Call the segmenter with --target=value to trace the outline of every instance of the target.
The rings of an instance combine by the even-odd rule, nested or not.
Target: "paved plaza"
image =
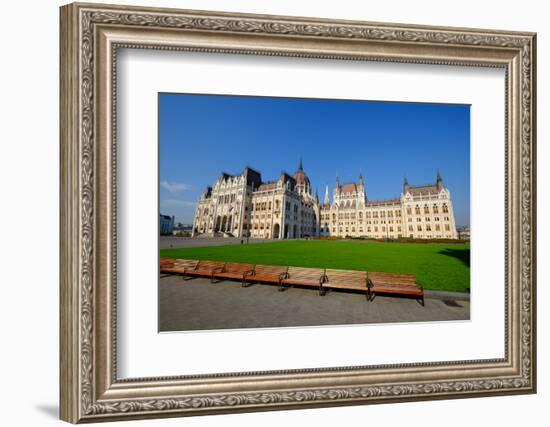
[[[277,286],[261,284],[253,284],[245,288],[241,287],[241,282],[227,280],[211,284],[209,279],[199,278],[184,281],[181,276],[170,275],[160,277],[159,296],[160,311],[159,328],[161,332],[172,331],[201,330],[324,325],[457,320],[470,320],[470,303],[468,299],[453,298],[452,294],[440,295],[436,298],[427,295],[424,307],[413,299],[377,296],[373,302],[368,302],[363,294],[330,290],[324,297],[319,296],[317,290],[293,287],[279,293]]]

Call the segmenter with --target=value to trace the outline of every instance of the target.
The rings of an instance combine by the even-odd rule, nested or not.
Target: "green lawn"
[[[202,259],[263,264],[345,269],[416,274],[417,282],[426,289],[468,292],[470,287],[470,248],[468,244],[410,243],[388,243],[361,241],[339,241],[317,240],[315,241],[283,241],[245,245],[233,245],[175,249],[164,249],[160,251],[161,257],[192,259]]]

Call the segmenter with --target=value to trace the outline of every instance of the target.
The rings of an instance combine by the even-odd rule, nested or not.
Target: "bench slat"
[[[281,280],[281,283],[288,284],[294,284],[299,285],[320,287],[324,274],[325,269],[311,268],[289,267],[287,273],[286,277]]]
[[[424,305],[424,292],[421,286],[416,283],[416,276],[409,274],[373,272],[368,274],[369,291],[371,295],[371,301],[373,300],[376,294],[392,294],[408,296],[416,296],[421,298],[420,304]]]
[[[324,280],[322,284],[322,288],[368,291],[367,278],[367,273],[363,271],[351,270],[327,269],[326,268]]]

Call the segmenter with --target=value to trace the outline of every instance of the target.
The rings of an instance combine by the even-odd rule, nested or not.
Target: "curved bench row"
[[[216,279],[229,279],[240,280],[244,288],[253,282],[278,284],[280,292],[290,285],[296,285],[316,288],[321,296],[326,295],[326,289],[341,289],[365,292],[368,301],[373,301],[377,294],[395,294],[414,297],[424,306],[424,293],[422,287],[417,284],[415,276],[410,274],[402,274],[371,272],[352,270],[311,268],[254,264],[200,260],[192,260],[169,258],[160,258],[160,272],[164,274],[176,274],[191,278],[196,276],[209,277],[213,283]]]

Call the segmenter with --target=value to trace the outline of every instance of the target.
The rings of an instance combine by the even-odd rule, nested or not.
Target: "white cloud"
[[[184,183],[171,183],[167,181],[161,181],[160,183],[160,187],[163,188],[169,192],[173,194],[186,190],[190,189],[191,185]]]

